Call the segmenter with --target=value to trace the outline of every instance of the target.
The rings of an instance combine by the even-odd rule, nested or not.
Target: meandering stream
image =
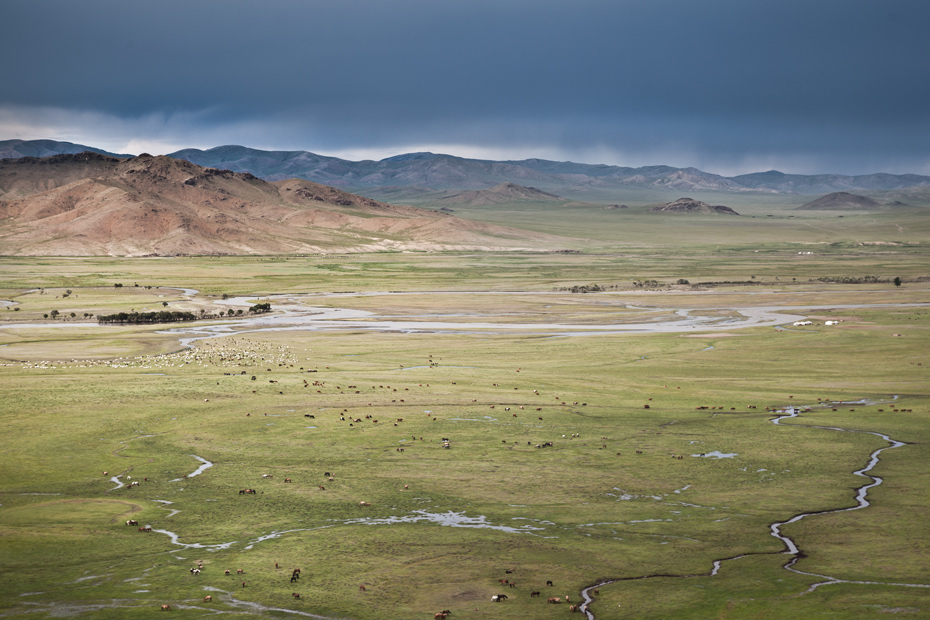
[[[189,347],[196,340],[264,331],[296,331],[353,330],[408,333],[447,333],[454,334],[516,332],[529,335],[568,336],[587,336],[614,333],[674,333],[729,330],[753,327],[776,327],[805,318],[808,312],[835,309],[856,309],[927,306],[923,303],[893,304],[834,304],[767,306],[748,306],[698,309],[692,308],[649,308],[665,315],[646,322],[589,324],[497,322],[464,322],[444,320],[405,320],[364,310],[306,305],[302,300],[308,296],[283,294],[262,296],[261,300],[284,301],[274,313],[231,319],[206,325],[185,325],[160,332],[178,336],[182,345]],[[370,292],[366,293],[336,293],[315,295],[326,299],[359,296],[397,296],[405,293]],[[226,299],[223,304],[247,307],[258,299],[253,296]],[[514,293],[488,292],[472,292],[467,295],[498,295]],[[434,292],[429,295],[462,295],[462,292]],[[721,311],[734,313],[739,316],[718,316]],[[424,314],[419,317],[435,318],[436,314]],[[642,309],[627,303],[626,309]],[[531,293],[536,296],[550,293]]]
[[[879,437],[890,444],[873,451],[870,455],[866,466],[851,473],[868,479],[868,482],[856,490],[856,506],[801,513],[787,520],[776,522],[770,525],[771,535],[780,540],[785,546],[785,550],[777,553],[793,556],[782,568],[797,574],[819,578],[824,580],[813,584],[802,594],[810,593],[821,586],[844,583],[922,588],[930,588],[930,584],[849,580],[827,575],[802,571],[793,567],[803,556],[797,542],[782,532],[783,527],[809,517],[863,509],[869,506],[868,494],[869,490],[881,484],[883,479],[868,473],[878,464],[880,454],[886,450],[902,447],[907,444],[882,433],[828,426],[806,425],[802,427],[843,432],[869,434]],[[716,576],[724,562],[735,560],[752,555],[766,555],[766,553],[746,554],[715,560],[709,573],[694,575],[649,575],[603,580],[584,588],[581,592],[583,602],[579,608],[589,620],[595,620],[595,616],[589,607],[595,600],[591,593],[600,587],[621,581],[629,581],[663,577],[668,578],[684,578]],[[789,407],[780,411],[770,422],[779,426],[783,420],[799,417],[800,408]]]

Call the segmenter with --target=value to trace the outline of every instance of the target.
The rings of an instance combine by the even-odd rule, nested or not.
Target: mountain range
[[[353,161],[320,155],[306,151],[267,151],[232,145],[203,150],[190,148],[170,153],[169,157],[185,160],[201,166],[243,172],[270,181],[298,178],[355,191],[377,189],[380,196],[400,187],[414,188],[418,191],[457,189],[464,190],[482,190],[504,183],[528,185],[548,193],[567,195],[588,190],[634,188],[683,191],[750,192],[799,194],[819,194],[841,191],[876,191],[930,186],[930,176],[880,173],[863,175],[818,174],[814,175],[785,174],[775,170],[727,177],[691,168],[677,168],[663,165],[636,167],[584,164],[533,159],[510,161],[481,160],[427,152],[398,155],[377,161]],[[48,155],[101,150],[65,142],[8,140],[0,142],[0,158]]]

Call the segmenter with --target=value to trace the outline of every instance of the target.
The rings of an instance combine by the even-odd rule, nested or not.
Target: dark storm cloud
[[[145,3],[126,1],[0,2],[6,25],[0,106],[27,128],[30,110],[72,110],[124,121],[128,131],[134,118],[151,139],[223,140],[201,146],[249,140],[250,145],[325,151],[425,144],[470,145],[520,154],[520,148],[578,157],[596,153],[623,158],[677,156],[689,161],[648,162],[739,167],[740,160],[806,162],[857,172],[884,167],[929,167],[930,51],[924,31],[930,19],[929,3],[912,0],[871,1],[619,0],[438,2],[434,0],[168,1]]]

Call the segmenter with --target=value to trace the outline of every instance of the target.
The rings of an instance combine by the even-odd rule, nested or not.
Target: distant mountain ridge
[[[227,145],[204,150],[188,148],[167,155],[203,166],[250,173],[260,178],[271,181],[298,178],[355,191],[372,188],[417,186],[436,190],[447,189],[483,190],[505,183],[533,186],[549,193],[562,194],[571,190],[629,188],[731,192],[753,192],[807,194],[820,194],[841,191],[894,190],[915,187],[930,187],[930,176],[880,173],[863,175],[818,174],[814,175],[785,174],[774,170],[727,177],[689,167],[681,168],[659,165],[634,168],[601,164],[585,164],[537,159],[502,161],[472,159],[426,152],[402,154],[380,160],[351,161],[304,151],[268,151],[233,145]],[[40,151],[45,155],[79,152],[76,148],[112,155],[91,147],[47,140],[29,141],[9,140],[0,142],[0,158],[23,157]]]
[[[130,158],[134,155],[122,154],[117,154],[93,147],[73,143],[50,140],[30,140],[12,139],[0,141],[0,159],[8,159],[26,157],[44,158],[55,155],[68,154],[76,154],[84,152],[92,152],[118,158]]]

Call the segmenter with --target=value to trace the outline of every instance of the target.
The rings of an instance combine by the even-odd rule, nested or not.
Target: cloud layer
[[[4,39],[8,60],[0,71],[5,87],[0,95],[0,137],[67,139],[122,152],[166,152],[188,146],[204,148],[233,143],[269,149],[305,149],[325,154],[382,157],[406,151],[427,149],[492,158],[540,157],[632,165],[660,163],[734,173],[773,167],[792,172],[930,172],[930,51],[924,31],[930,20],[930,5],[906,0],[709,1],[677,0],[572,1],[474,0],[458,4],[423,0],[285,0],[140,3],[104,0],[80,2],[6,1],[6,21],[15,25]]]

